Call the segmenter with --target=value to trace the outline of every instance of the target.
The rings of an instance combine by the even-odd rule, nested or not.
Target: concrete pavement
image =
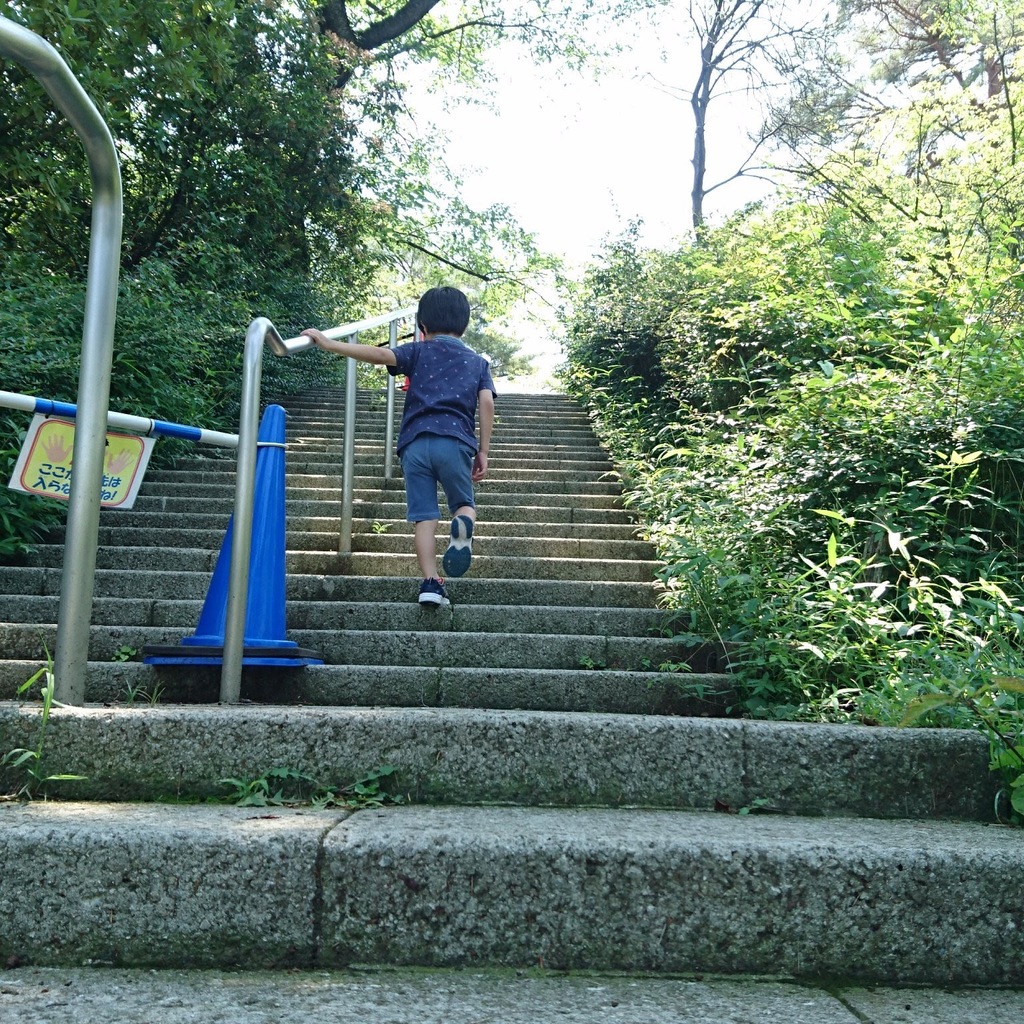
[[[24,968],[0,970],[0,1024],[231,1024],[403,1024],[731,1024],[1017,1024],[1024,1015],[1024,990],[848,987],[839,984],[829,989],[764,978],[674,979],[600,975],[546,975],[540,972],[376,970],[337,972],[265,972],[156,971],[94,968]]]

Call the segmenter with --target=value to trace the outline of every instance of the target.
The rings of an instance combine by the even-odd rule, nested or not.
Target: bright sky
[[[493,109],[457,103],[444,112],[440,97],[417,96],[414,106],[439,123],[451,138],[446,153],[449,164],[465,178],[464,199],[479,208],[502,202],[511,207],[523,226],[536,234],[541,248],[567,256],[575,265],[585,262],[599,249],[604,238],[617,235],[633,218],[644,220],[646,243],[668,247],[689,229],[693,119],[687,98],[669,95],[655,79],[689,87],[695,72],[681,63],[659,64],[656,54],[619,56],[616,66],[595,82],[592,72],[558,74],[551,66],[535,66],[511,47],[495,54],[492,65],[498,76]],[[713,101],[709,146],[710,182],[733,172],[747,153],[743,106],[721,99]],[[728,212],[761,193],[756,185],[736,183],[717,191],[707,200],[708,214]]]
[[[463,198],[477,209],[501,202],[509,206],[523,227],[535,234],[541,249],[563,255],[572,267],[583,267],[600,249],[604,240],[616,237],[635,218],[643,219],[643,243],[667,248],[686,235],[691,223],[690,203],[693,120],[687,96],[669,95],[657,80],[688,87],[695,72],[681,63],[662,65],[655,54],[619,56],[616,66],[596,80],[591,72],[557,74],[553,67],[536,66],[511,47],[494,53],[491,66],[497,75],[492,108],[461,103],[445,105],[442,97],[419,93],[412,105],[426,119],[436,121],[449,136],[446,161],[464,180]],[[748,152],[742,103],[714,100],[709,138],[709,184],[734,172]],[[763,194],[764,186],[740,181],[715,192],[705,202],[709,220]],[[546,340],[524,338],[523,348],[545,373],[561,359]]]

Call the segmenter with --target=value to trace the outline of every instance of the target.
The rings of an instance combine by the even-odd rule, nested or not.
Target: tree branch
[[[408,32],[436,6],[439,0],[409,0],[396,11],[358,32],[352,26],[345,0],[329,0],[320,9],[323,25],[343,40],[364,51],[372,51]]]
[[[453,269],[485,282],[493,281],[495,276],[482,273],[447,258],[435,251],[427,248],[407,236],[396,236],[398,241],[423,254]]]

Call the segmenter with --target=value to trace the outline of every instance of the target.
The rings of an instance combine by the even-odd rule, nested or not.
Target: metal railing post
[[[251,322],[246,334],[243,359],[243,373],[236,469],[233,530],[230,557],[220,691],[220,700],[224,703],[238,703],[240,695],[245,624],[248,598],[257,442],[259,423],[262,361],[264,342],[269,343],[275,350],[283,344],[272,323],[266,318],[257,318]]]
[[[93,205],[73,459],[54,664],[54,696],[63,703],[84,704],[108,408],[122,229],[122,190],[118,159],[112,136],[96,108],[57,51],[40,36],[0,16],[0,53],[24,65],[37,79],[77,133],[88,158],[93,192]]]
[[[220,700],[225,703],[237,703],[240,699],[245,623],[247,609],[261,382],[262,356],[264,343],[278,356],[287,356],[316,347],[310,338],[301,336],[284,341],[269,319],[262,317],[253,320],[247,329],[243,361],[243,373],[234,505],[234,523],[230,560],[221,679]],[[343,454],[342,509],[339,549],[341,554],[351,554],[357,371],[356,360],[347,359]],[[414,307],[323,332],[330,337],[357,340],[359,332],[395,322],[412,314]]]
[[[388,373],[387,378],[387,388],[385,438],[384,475],[385,481],[389,481],[393,474],[394,433],[395,389],[395,377]],[[397,346],[398,336],[398,320],[393,320],[390,325],[389,334],[389,347],[393,349]]]
[[[344,424],[341,514],[339,528],[339,542],[338,551],[340,555],[346,556],[352,554],[352,530],[354,495],[354,459],[357,392],[357,367],[356,360],[347,357]],[[355,344],[358,340],[358,334],[352,334],[349,339]]]

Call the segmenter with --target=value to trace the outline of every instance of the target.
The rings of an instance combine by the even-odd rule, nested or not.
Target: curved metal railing
[[[220,695],[221,702],[235,703],[239,700],[249,579],[256,461],[256,445],[259,423],[262,359],[265,345],[277,356],[290,356],[316,347],[311,338],[300,336],[284,341],[270,319],[259,317],[250,322],[245,339],[239,437],[235,489],[234,526],[230,563]],[[342,509],[339,530],[339,554],[350,554],[352,549],[352,517],[354,486],[354,456],[357,389],[356,361],[350,358],[346,362],[346,390],[343,434]],[[399,323],[415,315],[417,307],[411,306],[393,312],[332,328],[323,332],[329,338],[356,341],[360,333],[384,326],[389,326],[389,345],[397,345]],[[388,380],[385,446],[385,479],[390,478],[392,465],[394,409],[394,379],[389,375]]]
[[[93,209],[73,458],[75,470],[71,482],[54,665],[56,699],[69,704],[84,704],[106,430],[110,413],[108,409],[123,216],[120,170],[114,141],[102,117],[58,52],[38,35],[0,15],[0,55],[15,60],[33,74],[77,132],[89,162],[93,191]],[[235,513],[220,699],[231,704],[239,700],[251,538],[263,344],[279,356],[292,355],[316,346],[305,336],[283,340],[270,320],[258,317],[248,326],[245,343],[235,496]],[[349,358],[347,366],[341,515],[339,553],[351,553],[356,387],[355,361]],[[397,344],[397,324],[415,314],[415,306],[324,331],[328,337],[354,339],[362,332],[390,324],[390,345]],[[389,376],[384,477],[392,476],[394,380]]]
[[[54,664],[56,698],[65,703],[82,704],[84,699],[106,433],[122,230],[122,194],[119,164],[112,136],[96,108],[57,51],[35,33],[0,16],[0,54],[22,64],[37,79],[74,128],[86,152],[91,174],[93,201],[74,455],[74,473],[71,482]]]

